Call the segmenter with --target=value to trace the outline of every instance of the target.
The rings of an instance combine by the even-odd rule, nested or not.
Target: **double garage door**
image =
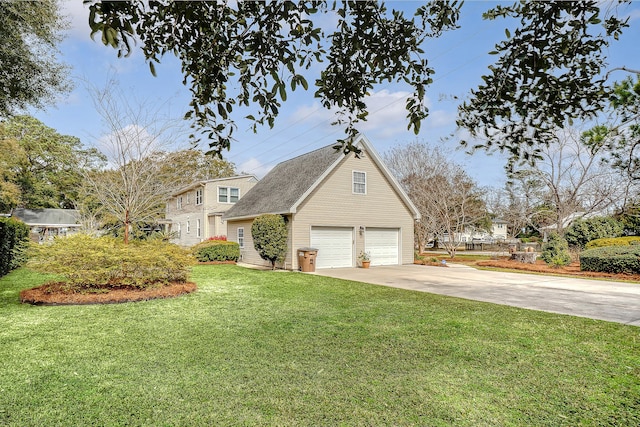
[[[310,240],[311,246],[318,249],[318,254],[316,260],[316,268],[329,268],[352,267],[357,256],[354,251],[355,232],[353,228],[345,227],[312,227]],[[365,234],[365,250],[371,254],[371,265],[393,265],[399,263],[399,229],[367,228]]]

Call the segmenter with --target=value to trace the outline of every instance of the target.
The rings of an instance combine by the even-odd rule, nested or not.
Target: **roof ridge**
[[[331,148],[335,146],[335,144],[331,144],[324,146],[316,149],[312,151],[304,153],[289,159],[284,160],[275,166],[295,160],[301,157],[307,156],[317,152],[318,151],[326,149],[330,147],[332,147]],[[341,152],[340,151],[336,150],[336,154]]]

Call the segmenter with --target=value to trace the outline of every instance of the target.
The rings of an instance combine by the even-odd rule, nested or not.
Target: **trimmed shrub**
[[[251,232],[255,249],[262,259],[270,261],[274,270],[276,262],[282,262],[286,255],[288,231],[283,216],[275,214],[264,214],[256,218],[252,225]]]
[[[194,260],[188,250],[183,249],[176,245],[158,240],[146,241],[134,241],[126,245],[119,239],[106,236],[97,238],[79,233],[66,237],[56,237],[51,243],[42,245],[32,244],[30,248],[30,255],[28,266],[36,271],[61,275],[71,290],[76,290],[106,287],[136,287],[141,288],[174,282],[186,282]]]
[[[222,261],[237,261],[240,256],[240,249],[238,243],[224,240],[206,240],[192,247],[192,252],[196,259],[201,262]]]
[[[569,250],[567,241],[556,233],[552,233],[549,238],[548,242],[542,246],[541,258],[549,265],[556,267],[564,266],[570,264],[571,260],[571,256]]]
[[[623,235],[623,227],[620,222],[610,217],[594,217],[586,219],[579,219],[573,222],[567,229],[564,236],[570,246],[583,249],[587,243],[593,240],[603,238],[614,238]]]
[[[584,271],[590,271],[612,273],[623,273],[636,274],[640,273],[640,245],[634,245],[632,246],[612,246],[590,249],[583,251],[580,255],[580,269]]]
[[[14,218],[6,218],[2,217],[0,220],[0,276],[6,275],[7,273],[23,264],[26,260],[25,251],[28,246],[29,227],[24,223]]]
[[[626,236],[628,237],[606,238],[596,239],[591,241],[586,244],[586,249],[590,249],[602,247],[615,246],[619,246],[640,245],[640,236]]]

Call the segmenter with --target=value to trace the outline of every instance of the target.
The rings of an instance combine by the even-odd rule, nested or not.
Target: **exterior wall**
[[[399,229],[400,247],[399,264],[413,264],[414,256],[414,220],[413,215],[380,170],[370,158],[365,155],[357,160],[353,154],[347,157],[307,198],[297,209],[297,213],[289,217],[288,251],[284,265],[286,269],[298,270],[297,249],[310,246],[311,226],[353,227],[356,231],[353,266],[357,266],[357,257],[360,252],[365,250],[366,227],[392,228]],[[232,221],[228,221],[228,240],[237,241],[237,229],[244,226],[244,249],[241,249],[242,261],[251,264],[268,266],[269,263],[261,259],[253,247],[251,232],[252,219]],[[366,194],[354,194],[352,190],[352,171],[366,172]],[[365,228],[363,233],[358,232],[361,226]]]
[[[298,268],[296,249],[310,246],[311,226],[353,227],[355,231],[355,245],[353,265],[357,266],[357,256],[365,249],[366,227],[395,228],[400,230],[400,244],[399,264],[413,264],[414,256],[414,219],[410,209],[404,203],[373,161],[365,154],[359,160],[353,155],[348,156],[299,207],[292,223],[292,230],[295,240],[295,247],[290,247],[294,270]],[[366,194],[354,194],[352,188],[352,171],[366,172]],[[360,226],[365,228],[364,233],[360,232]]]
[[[254,248],[253,239],[251,235],[251,227],[254,219],[247,219],[249,220],[229,221],[227,222],[228,232],[227,238],[229,241],[238,242],[238,228],[244,227],[244,247],[240,249],[241,255],[241,261],[250,264],[262,266],[271,266],[270,262],[262,259]],[[279,266],[285,269],[292,269],[291,252],[290,249],[286,256],[284,263]],[[287,220],[288,236],[287,247],[291,249],[292,245],[291,220],[288,215]],[[297,264],[295,268],[297,269]]]
[[[507,223],[503,222],[492,223],[492,234],[493,238],[498,239],[506,239],[507,237]]]
[[[231,207],[234,203],[218,203],[218,186],[239,188],[241,198],[258,181],[253,177],[245,176],[243,177],[222,179],[207,181],[200,185],[195,185],[169,199],[166,206],[166,219],[171,221],[170,232],[179,232],[179,236],[171,241],[182,246],[191,246],[213,236],[220,235],[227,235],[227,224],[221,220],[221,214]],[[203,199],[201,204],[196,204],[196,190],[203,188]],[[198,237],[196,224],[199,219],[202,228]],[[182,198],[182,207],[178,210],[177,203],[178,198]]]

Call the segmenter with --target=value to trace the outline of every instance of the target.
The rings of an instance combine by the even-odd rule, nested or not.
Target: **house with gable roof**
[[[82,226],[79,211],[74,209],[40,208],[34,209],[16,208],[12,211],[11,216],[22,221],[29,226],[31,239],[35,241],[40,241],[49,240],[56,236],[65,236],[79,231]]]
[[[223,218],[227,223],[229,240],[240,243],[242,262],[259,265],[269,265],[255,251],[251,235],[251,226],[254,219],[263,214],[278,214],[284,216],[288,229],[288,250],[283,268],[298,270],[298,249],[311,247],[317,249],[316,268],[354,267],[358,265],[358,255],[362,252],[369,252],[372,265],[393,265],[414,263],[414,222],[420,218],[420,214],[367,139],[360,135],[356,144],[362,152],[358,157],[353,153],[345,154],[330,145],[280,163],[275,167],[233,206],[223,214]]]
[[[253,175],[236,176],[199,181],[180,189],[170,196],[166,203],[164,224],[173,237],[171,241],[182,246],[192,246],[210,237],[227,235],[227,225],[222,218],[223,213],[237,203],[259,180]]]

